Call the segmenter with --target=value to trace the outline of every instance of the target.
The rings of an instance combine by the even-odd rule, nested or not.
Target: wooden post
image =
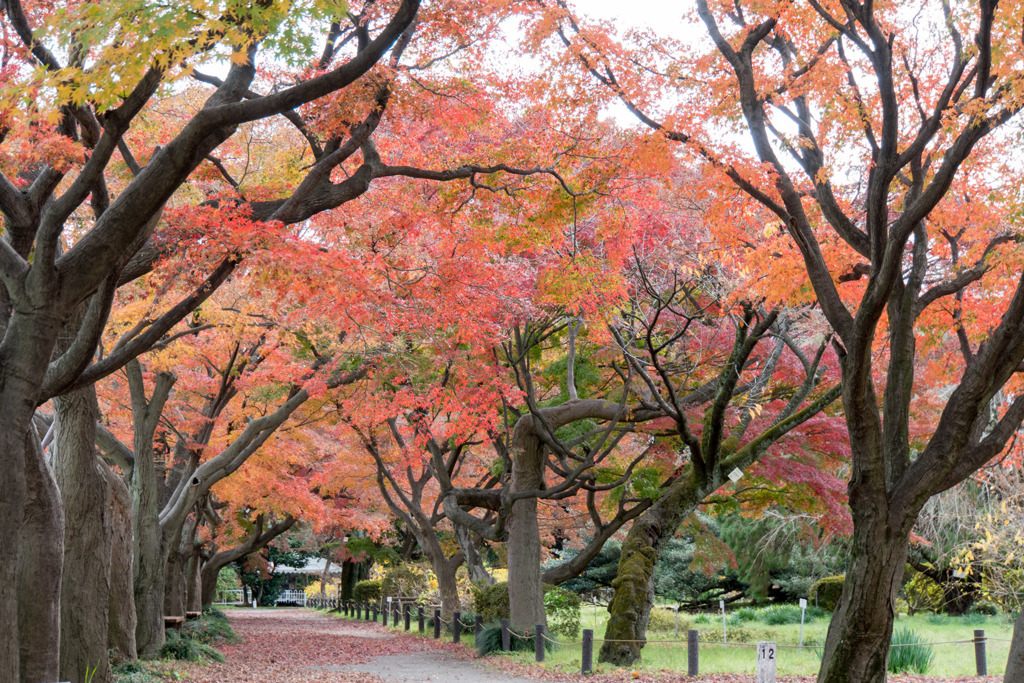
[[[544,662],[546,649],[544,639],[544,633],[545,627],[542,623],[535,626],[535,660],[538,662]]]
[[[405,604],[403,608],[404,612],[404,630],[409,632],[411,621],[411,605]]]
[[[452,624],[453,628],[453,643],[459,643],[461,635],[461,612],[453,612]]]
[[[593,629],[584,629],[582,633],[583,634],[582,645],[582,653],[581,674],[587,674],[592,671],[593,649]]]
[[[475,619],[474,628],[474,635],[478,638],[483,629],[483,617],[480,615],[476,615]]]
[[[974,632],[974,643],[976,664],[977,676],[987,675],[986,639],[984,630],[977,628]]]
[[[420,633],[423,633],[425,629],[425,621],[424,608],[421,604],[418,608],[418,629]]]
[[[500,619],[501,633],[501,648],[503,652],[508,652],[511,648],[510,619]]]
[[[375,603],[372,610],[373,614],[373,620],[376,624],[378,617],[378,607]]]
[[[434,609],[434,638],[439,640],[441,631],[441,624],[440,609]]]
[[[687,641],[688,676],[699,676],[699,650],[698,631],[689,629]]]
[[[757,675],[756,679],[757,683],[776,683],[776,656],[777,650],[776,643],[763,641],[757,643]]]

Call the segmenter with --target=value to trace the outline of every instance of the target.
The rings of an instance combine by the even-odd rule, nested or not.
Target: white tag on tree
[[[958,569],[952,574],[956,578],[961,579],[965,577],[965,573],[962,569]]]
[[[729,474],[728,477],[734,482],[738,482],[743,476],[743,472],[738,468],[734,468]]]

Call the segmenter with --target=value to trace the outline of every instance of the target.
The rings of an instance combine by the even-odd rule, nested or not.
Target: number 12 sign
[[[757,642],[757,683],[775,683],[776,679],[776,654],[777,650],[776,643],[772,642]]]

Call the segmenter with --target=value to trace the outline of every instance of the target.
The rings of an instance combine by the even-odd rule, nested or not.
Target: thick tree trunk
[[[1015,621],[1010,649],[1004,677],[1004,683],[1018,683],[1024,680],[1024,610],[1022,610]]]
[[[196,612],[201,611],[202,607],[201,600],[202,589],[201,582],[201,558],[197,552],[187,561],[186,578],[186,595],[185,606],[187,612]]]
[[[24,502],[24,524],[13,536],[20,536],[22,543],[19,578],[10,582],[10,588],[17,591],[17,628],[6,631],[0,640],[5,645],[20,643],[20,654],[16,651],[13,663],[2,662],[2,670],[20,670],[20,677],[6,678],[0,672],[0,679],[28,683],[59,680],[59,657],[61,634],[60,592],[64,551],[64,512],[56,482],[46,462],[33,429],[22,433],[26,463],[27,496]],[[5,480],[0,489],[5,489],[9,483]],[[0,540],[0,547],[7,544],[7,540]]]
[[[710,487],[699,487],[692,476],[677,480],[661,499],[635,520],[623,544],[616,577],[612,582],[614,596],[608,608],[610,615],[605,634],[605,640],[599,654],[599,661],[627,667],[640,659],[654,597],[654,568],[667,542],[687,517],[694,512]]]
[[[357,574],[357,563],[347,560],[342,563],[342,570],[340,586],[340,599],[347,601],[352,599],[352,595],[355,582],[355,578]]]
[[[64,549],[64,567],[61,592],[61,643],[60,670],[61,680],[77,681],[84,680],[106,683],[113,680],[108,657],[109,588],[112,532],[107,507],[106,482],[99,468],[104,467],[95,451],[95,427],[100,414],[93,386],[55,398],[54,441],[55,474],[65,508],[66,522]]]
[[[165,578],[163,602],[163,612],[169,616],[183,616],[185,612],[186,590],[186,570],[187,558],[181,551],[176,542],[165,559]]]
[[[0,660],[0,681],[18,681],[30,676],[39,680],[55,680],[59,656],[57,644],[59,615],[59,585],[61,576],[63,515],[58,492],[41,454],[36,436],[30,427],[39,392],[60,325],[57,317],[41,303],[29,314],[16,305],[0,345],[0,470],[3,480],[0,490]],[[40,302],[50,302],[55,293],[36,289],[31,294]],[[40,547],[26,547],[26,543],[41,543]],[[23,636],[18,634],[21,628],[28,629]],[[29,587],[38,592],[24,592]]]
[[[0,639],[0,680],[13,681],[23,680],[19,675],[19,669],[23,670],[27,663],[23,660],[27,652],[19,652],[19,631],[32,627],[32,616],[25,613],[26,602],[23,598],[33,589],[24,583],[37,577],[24,569],[32,569],[33,559],[22,554],[24,535],[32,536],[29,528],[30,520],[26,518],[26,431],[20,432],[5,419],[0,434],[0,455],[4,476],[3,485],[0,485],[0,632],[6,635]],[[40,680],[47,680],[47,670],[33,671],[27,673]],[[52,674],[49,679],[54,681],[57,670],[54,656]],[[9,400],[0,400],[0,406],[6,408]],[[53,625],[54,632],[59,626],[59,621]],[[9,413],[6,409],[2,414],[6,418]]]
[[[211,571],[207,571],[207,562],[202,567],[200,578],[201,588],[200,598],[201,596],[201,607],[205,609],[212,606],[216,598],[218,578],[220,567],[215,572]]]
[[[111,547],[108,643],[115,661],[132,661],[138,657],[135,637],[137,622],[133,587],[131,497],[125,483],[105,466],[101,470],[106,481],[107,495],[107,507],[109,512],[112,532]]]
[[[507,546],[508,558],[508,578],[511,623],[520,628],[531,628],[539,624],[546,625],[540,564],[541,548],[537,515],[537,498],[532,496],[513,501],[507,524],[509,535]],[[543,489],[544,458],[542,444],[534,432],[532,418],[517,423],[512,442],[512,471],[510,487],[513,494]]]
[[[818,679],[819,683],[884,683],[895,614],[895,601],[906,566],[909,530],[889,526],[885,509],[866,510],[855,499],[851,501],[855,522],[846,577],[840,602],[831,620]]]
[[[156,657],[164,641],[163,606],[165,576],[163,540],[158,517],[159,489],[151,442],[144,444],[135,443],[136,456],[131,486],[132,499],[134,596],[137,618],[136,641],[139,657]]]

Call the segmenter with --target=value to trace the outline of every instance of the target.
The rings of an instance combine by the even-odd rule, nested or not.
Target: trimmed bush
[[[360,602],[371,602],[378,601],[381,596],[381,580],[364,580],[356,583],[353,588],[353,600]]]
[[[897,628],[892,636],[888,662],[888,672],[893,673],[905,673],[926,674],[931,666],[934,655],[932,647],[924,644],[924,640],[918,633],[908,628]]]
[[[676,624],[676,618],[675,611],[671,609],[659,608],[652,608],[648,625],[648,630],[650,631],[667,633],[674,632]],[[692,628],[692,624],[688,617],[684,614],[680,614],[678,624],[680,633],[684,633]]]
[[[490,622],[498,622],[502,619],[508,617],[510,609],[507,582],[498,582],[488,586],[476,587],[473,592],[474,611],[483,617],[485,623]]]
[[[809,595],[809,604],[830,611],[834,611],[838,604],[841,596],[845,577],[841,575],[835,576],[825,577],[815,582],[811,587]]]
[[[575,593],[559,587],[545,584],[544,589],[545,594],[544,603],[549,627],[552,632],[574,638],[578,635],[580,627],[581,599]],[[476,587],[473,592],[473,608],[476,613],[483,617],[484,622],[499,622],[504,618],[508,618],[510,611],[507,582],[501,582],[488,586]]]

